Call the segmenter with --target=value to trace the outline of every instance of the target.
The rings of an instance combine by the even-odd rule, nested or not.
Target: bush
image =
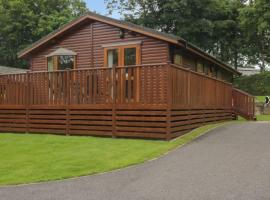
[[[257,96],[270,95],[270,72],[264,72],[262,73],[249,76],[242,76],[238,78],[234,79],[234,83],[233,83],[235,87],[251,94]]]

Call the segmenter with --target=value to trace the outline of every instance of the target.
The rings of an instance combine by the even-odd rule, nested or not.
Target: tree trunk
[[[261,60],[262,60],[261,71],[261,72],[265,72],[265,62],[264,55],[262,55]]]
[[[238,67],[238,52],[236,51],[234,51],[234,67],[237,71]]]

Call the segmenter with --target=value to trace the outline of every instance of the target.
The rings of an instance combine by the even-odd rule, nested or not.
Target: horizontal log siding
[[[31,57],[31,70],[34,71],[46,71],[47,69],[47,62],[46,55],[54,51],[58,48],[61,47],[69,49],[77,53],[77,59],[76,61],[78,68],[87,68],[92,65],[91,64],[91,53],[92,55],[91,48],[91,24],[86,24],[88,25],[84,25],[78,29],[77,29],[71,33],[59,39],[55,40],[56,44],[52,44],[46,47],[45,47],[37,53],[32,56]]]
[[[133,33],[126,31],[123,40],[119,36],[119,28],[104,23],[98,22],[92,22],[93,27],[92,28],[90,23],[83,25],[78,29],[75,30],[60,38],[55,40],[56,44],[52,44],[45,47],[38,52],[31,56],[31,67],[32,71],[47,71],[47,61],[45,56],[52,52],[60,47],[66,48],[72,50],[77,53],[77,59],[76,61],[78,69],[85,68],[96,67],[100,67],[104,66],[104,53],[102,45],[107,44],[121,42],[142,41],[141,52],[141,64],[164,63],[168,60],[167,53],[168,55],[168,43],[146,36],[139,34]],[[93,35],[93,41],[92,38],[92,33]],[[91,32],[93,28],[93,33]]]
[[[93,22],[93,29],[94,63],[95,67],[103,66],[104,58],[103,54],[105,54],[103,50],[102,45],[120,42],[142,41],[141,52],[141,64],[163,63],[167,61],[168,45],[166,42],[160,41],[156,39],[138,34],[125,31],[125,36],[122,40],[119,36],[119,28],[104,23],[98,22]]]

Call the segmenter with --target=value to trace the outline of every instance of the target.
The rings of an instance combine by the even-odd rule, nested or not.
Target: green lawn
[[[257,116],[257,121],[270,121],[270,115],[257,115],[256,118]],[[265,101],[265,96],[256,96],[256,101],[262,103],[266,102]]]
[[[27,183],[61,179],[104,172],[144,162],[144,161],[155,158],[166,152],[184,144],[201,135],[209,130],[219,126],[222,124],[214,124],[202,127],[191,132],[175,140],[169,142],[163,141],[124,139],[101,138],[93,137],[70,137],[50,135],[18,134],[0,134],[0,185]]]
[[[257,121],[270,121],[270,115],[256,115],[257,119]],[[246,121],[248,121],[240,116],[238,116],[238,121],[243,121],[241,122]]]
[[[265,97],[267,96],[256,96],[256,101],[260,103],[264,103],[265,101]]]
[[[257,121],[270,121],[270,115],[257,115],[256,118],[257,116]]]

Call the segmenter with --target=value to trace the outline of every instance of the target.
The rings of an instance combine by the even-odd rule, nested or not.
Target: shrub
[[[234,79],[234,87],[235,87],[256,96],[265,95],[270,95],[270,72],[264,72],[262,73],[249,76],[242,76],[238,78]]]

